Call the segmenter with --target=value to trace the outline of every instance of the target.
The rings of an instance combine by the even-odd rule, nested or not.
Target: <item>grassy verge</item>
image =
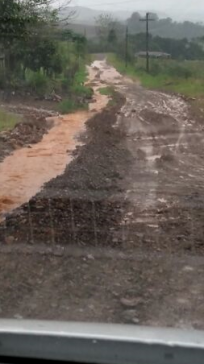
[[[152,89],[158,89],[166,91],[169,91],[185,95],[191,97],[204,97],[204,61],[185,61],[163,60],[151,60],[151,67],[150,74],[145,73],[145,60],[140,60],[128,65],[128,67],[125,67],[125,62],[117,58],[114,54],[108,55],[108,60],[120,73],[125,74],[136,80],[140,80],[141,84],[145,87]]]
[[[130,64],[128,64],[127,68],[124,61],[119,59],[116,55],[112,54],[108,54],[107,56],[107,60],[109,64],[113,65],[117,70],[119,72],[124,75],[128,75],[130,77],[134,80],[138,80],[138,75],[136,72],[134,65]]]
[[[78,110],[88,110],[88,104],[82,104],[75,102],[77,101],[70,100],[66,99],[68,100],[63,100],[59,105],[59,111],[61,114],[65,114],[72,113]]]
[[[113,87],[109,86],[105,87],[99,89],[99,93],[102,95],[109,96],[113,96],[114,92],[114,91]]]
[[[118,95],[115,90],[114,87],[110,86],[105,86],[107,87],[103,87],[98,90],[101,95],[107,96],[109,97],[108,106],[110,106],[111,107],[116,105],[117,104],[118,96]]]
[[[18,123],[23,120],[22,119],[20,115],[15,115],[17,114],[10,113],[2,109],[0,109],[0,132],[7,130],[13,129],[17,123]]]
[[[71,113],[77,110],[84,110],[88,109],[88,104],[90,101],[93,95],[93,90],[89,87],[84,85],[87,78],[87,74],[85,66],[84,66],[79,69],[79,70],[75,75],[73,84],[70,89],[68,93],[68,98],[62,101],[59,105],[59,112],[63,114],[70,113]]]

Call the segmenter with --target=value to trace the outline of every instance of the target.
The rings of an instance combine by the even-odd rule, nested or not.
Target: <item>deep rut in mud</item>
[[[15,243],[52,243],[61,244],[98,245],[115,246],[121,243],[121,239],[114,239],[114,230],[117,230],[123,214],[125,204],[121,182],[127,172],[132,157],[123,144],[124,134],[121,130],[113,128],[117,119],[116,112],[124,102],[123,97],[117,95],[117,106],[111,107],[87,122],[86,144],[78,149],[77,154],[72,162],[67,166],[65,173],[45,185],[44,189],[26,204],[16,210],[14,214],[7,218],[1,229],[0,238],[1,242],[9,241],[10,236]]]
[[[14,136],[19,135],[18,140],[13,140],[17,150],[10,156],[0,164],[0,183],[1,187],[0,194],[0,221],[4,220],[4,216],[16,208],[27,202],[38,192],[39,192],[44,184],[59,175],[63,173],[67,165],[71,162],[72,158],[71,152],[80,144],[77,138],[85,129],[85,122],[94,115],[104,109],[108,103],[109,99],[108,95],[102,95],[99,91],[102,85],[98,71],[93,70],[95,68],[94,64],[88,67],[88,83],[93,83],[94,98],[89,105],[89,110],[76,112],[72,114],[53,117],[43,121],[45,126],[49,124],[52,129],[47,128],[47,134],[43,136],[46,130],[41,127],[39,133],[36,122],[30,125],[34,126],[29,130],[37,135],[34,142],[32,137],[25,136],[28,142],[36,144],[24,146],[21,142],[21,131],[26,135],[26,123],[22,123],[21,128],[19,124],[11,133],[0,133],[0,140]],[[107,70],[102,69],[100,75]],[[9,149],[11,143],[7,143]]]

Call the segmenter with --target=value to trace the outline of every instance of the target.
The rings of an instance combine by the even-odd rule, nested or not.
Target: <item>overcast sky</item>
[[[158,12],[164,16],[172,16],[177,19],[191,19],[200,21],[204,21],[204,0],[102,0],[72,0],[72,5],[89,7],[94,9],[115,10],[148,11],[146,10]]]

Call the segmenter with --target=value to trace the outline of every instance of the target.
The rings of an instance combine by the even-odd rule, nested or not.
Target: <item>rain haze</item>
[[[178,0],[165,0],[167,1],[159,0],[109,0],[102,2],[103,1],[83,0],[72,0],[72,6],[86,7],[99,10],[109,10],[110,12],[115,11],[117,5],[117,11],[128,11],[132,12],[136,11],[141,12],[150,11],[157,12],[160,17],[167,17],[169,16],[179,21],[188,20],[199,22],[203,22],[204,12],[204,4],[198,0],[193,1],[191,0],[180,0],[178,3]]]

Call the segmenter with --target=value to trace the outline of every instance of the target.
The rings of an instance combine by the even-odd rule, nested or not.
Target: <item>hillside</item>
[[[88,24],[84,22],[85,23],[75,23],[75,22],[71,24],[70,23],[69,28],[76,33],[83,35],[87,35],[85,36],[89,39],[95,38],[97,34],[96,33],[96,27],[93,25],[88,25]]]
[[[175,21],[170,18],[159,18],[157,14],[152,14],[151,18],[152,18],[156,21],[152,21],[149,28],[151,34],[155,36],[160,36],[165,38],[182,39],[186,38],[190,40],[195,38],[199,38],[204,36],[204,25],[201,23],[195,23],[190,21],[178,22]],[[144,23],[140,21],[143,16],[138,12],[134,12],[131,16],[127,21],[130,33],[134,34],[143,32],[145,31],[145,27]]]
[[[75,14],[70,21],[70,28],[77,32],[82,34],[86,34],[88,38],[92,38],[96,36],[95,25],[95,21],[97,17],[101,14],[111,14],[113,18],[128,24],[129,30],[131,34],[135,34],[145,32],[145,24],[139,20],[145,16],[144,11],[139,12],[123,11],[125,12],[119,11],[111,12],[93,9],[85,7],[75,7],[68,7],[67,13],[71,12]],[[195,38],[199,38],[204,36],[204,24],[191,21],[176,21],[168,17],[166,19],[162,13],[158,13],[156,14],[152,13],[152,16],[156,19],[150,25],[150,33],[154,36],[161,36],[165,38],[182,39],[186,38],[190,40]],[[63,16],[67,14],[63,14]]]
[[[76,6],[77,7],[70,7],[69,10],[70,12],[70,9],[75,12],[75,15],[73,19],[72,18],[72,23],[93,25],[95,24],[95,20],[99,15],[103,13],[112,14],[113,17],[116,18],[121,21],[125,21],[131,16],[132,12],[130,11],[107,11],[92,9],[89,8]]]

